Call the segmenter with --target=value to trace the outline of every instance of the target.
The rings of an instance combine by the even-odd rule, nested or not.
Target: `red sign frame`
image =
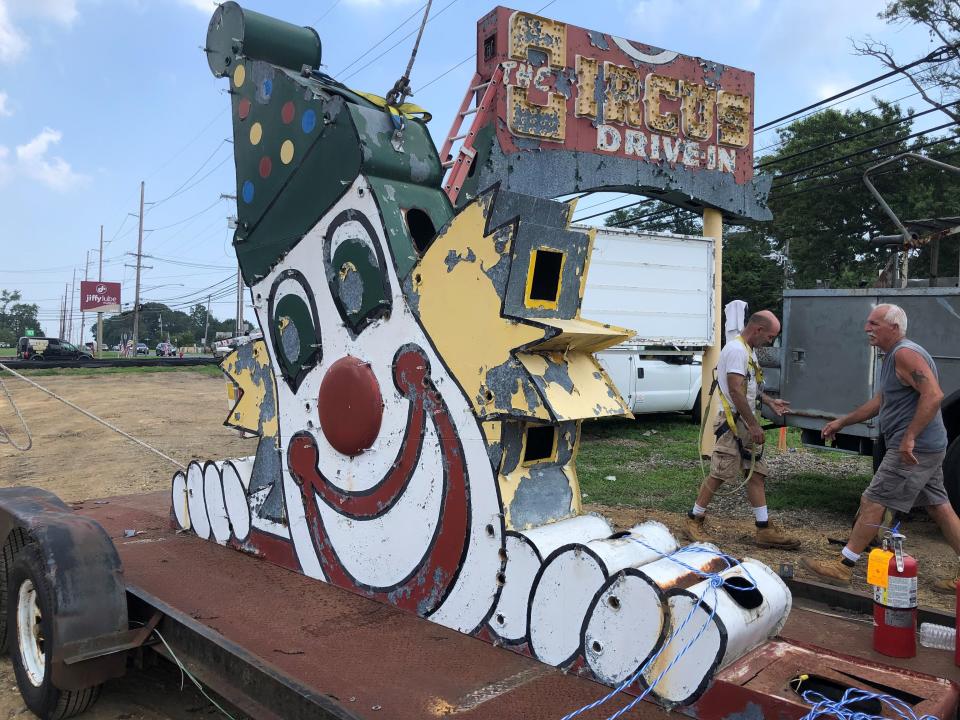
[[[121,306],[121,283],[102,281],[86,281],[81,281],[80,304],[80,312],[120,312]]]

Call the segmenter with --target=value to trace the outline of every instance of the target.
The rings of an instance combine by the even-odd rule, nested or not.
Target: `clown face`
[[[483,622],[495,599],[502,565],[503,524],[495,479],[479,425],[459,387],[450,376],[404,298],[375,196],[362,175],[309,233],[251,290],[258,318],[264,333],[276,384],[283,491],[291,539],[303,572],[413,611],[467,632]]]

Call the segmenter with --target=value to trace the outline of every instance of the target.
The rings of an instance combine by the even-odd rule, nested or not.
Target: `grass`
[[[608,420],[584,424],[577,464],[581,487],[588,503],[654,508],[675,512],[689,510],[702,478],[698,449],[699,428],[684,416],[641,416],[636,420]],[[791,466],[804,465],[803,458],[811,457],[811,469],[777,474],[768,480],[768,506],[774,510],[793,510],[814,509],[825,512],[848,513],[857,508],[860,496],[871,477],[860,470],[851,473],[848,462],[849,456],[800,449],[799,431],[790,429],[787,446],[800,454]],[[768,432],[769,452],[775,452],[775,433]],[[709,472],[709,462],[704,460],[704,472]]]
[[[91,368],[54,368],[31,370],[18,370],[18,372],[28,377],[59,376],[74,377],[145,373],[196,372],[212,377],[223,378],[223,373],[218,365],[197,365],[176,367],[152,366],[140,367],[136,366],[126,367]],[[0,372],[0,376],[5,374]]]

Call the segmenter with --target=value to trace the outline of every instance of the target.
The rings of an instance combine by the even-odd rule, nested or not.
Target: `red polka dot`
[[[293,119],[295,112],[295,107],[293,101],[288,101],[282,106],[281,115],[282,120],[284,124],[289,124]]]
[[[249,99],[243,97],[239,102],[238,112],[238,116],[240,120],[245,120],[249,115],[251,107],[251,103]]]
[[[271,174],[272,168],[272,162],[270,158],[265,156],[260,160],[259,167],[259,173],[262,178],[267,178]]]

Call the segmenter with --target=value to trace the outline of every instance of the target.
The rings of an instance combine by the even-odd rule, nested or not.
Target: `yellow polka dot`
[[[251,126],[249,136],[250,141],[252,145],[258,145],[262,138],[262,127],[260,123],[256,122]]]
[[[289,164],[292,160],[294,156],[294,146],[293,142],[289,140],[285,140],[282,144],[280,150],[280,155],[281,161],[285,164]]]
[[[240,88],[244,84],[245,78],[245,68],[243,65],[239,65],[235,68],[233,76],[234,84],[236,88]]]

